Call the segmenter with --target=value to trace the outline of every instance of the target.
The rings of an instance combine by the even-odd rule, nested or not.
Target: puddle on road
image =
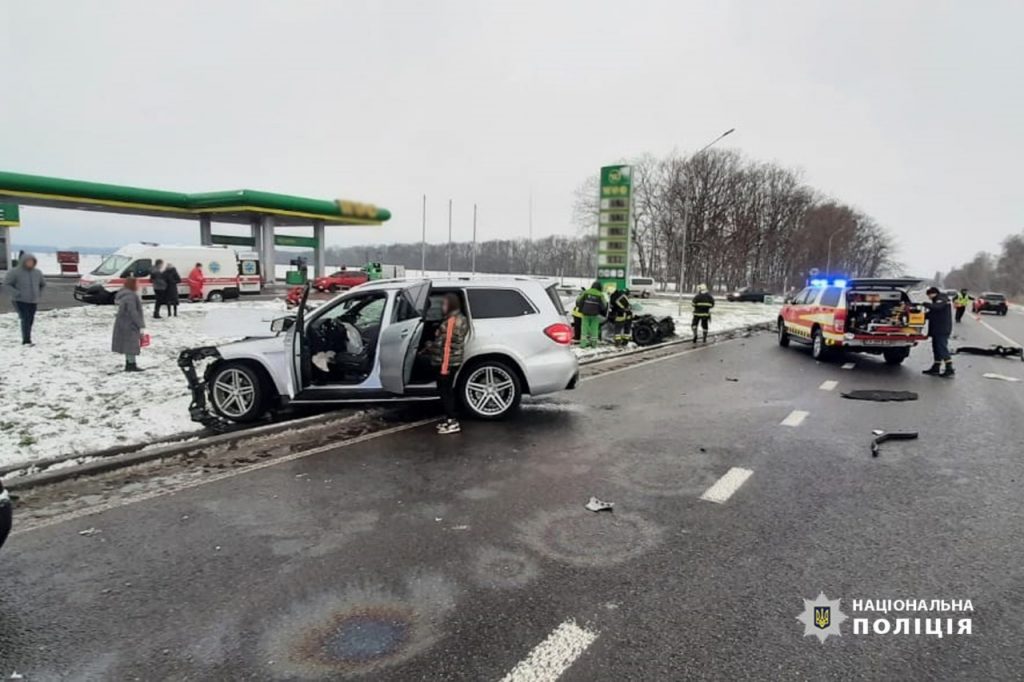
[[[522,541],[539,553],[555,560],[582,567],[607,567],[635,558],[657,545],[663,536],[663,529],[638,514],[616,510],[612,513],[596,514],[588,511],[581,505],[553,511],[542,511],[519,526],[519,535]]]
[[[532,582],[540,574],[536,563],[528,556],[522,553],[486,546],[478,550],[472,565],[472,573],[474,581],[481,586],[486,588],[515,589],[521,588]]]
[[[272,662],[271,669],[277,675],[290,678],[312,679],[365,675],[402,663],[434,646],[444,633],[441,627],[448,613],[454,606],[454,587],[442,577],[434,574],[410,576],[404,595],[379,586],[353,586],[341,592],[330,592],[305,602],[294,604],[288,613],[272,621],[275,628],[264,636],[264,655]]]

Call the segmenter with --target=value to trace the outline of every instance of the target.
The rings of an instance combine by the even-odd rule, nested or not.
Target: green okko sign
[[[616,288],[622,290],[627,288],[631,252],[630,231],[632,208],[631,166],[626,165],[601,167],[599,204],[597,277],[604,289]]]
[[[19,205],[15,204],[0,204],[0,227],[15,227],[20,225]]]

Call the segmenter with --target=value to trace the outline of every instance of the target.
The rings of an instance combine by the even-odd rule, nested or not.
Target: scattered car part
[[[891,440],[913,440],[918,438],[918,432],[881,432],[877,430],[872,432],[877,436],[872,440],[871,451],[873,457],[878,457],[879,447],[882,443]]]
[[[3,545],[11,529],[12,523],[12,503],[8,492],[0,480],[0,548]]]
[[[993,373],[984,373],[982,376],[985,378],[1005,381],[1010,382],[1019,382],[1022,380],[1020,378]]]
[[[841,393],[841,397],[853,400],[860,400],[880,402],[886,402],[913,401],[918,399],[918,393],[910,391],[904,391],[871,389],[869,390],[857,390]]]
[[[592,495],[585,507],[592,512],[609,511],[613,511],[614,503],[602,501]]]
[[[958,354],[962,353],[975,355],[1004,357],[1008,358],[1013,357],[1018,357],[1024,362],[1024,348],[1020,347],[996,345],[993,345],[987,348],[968,346],[958,347],[955,352]]]

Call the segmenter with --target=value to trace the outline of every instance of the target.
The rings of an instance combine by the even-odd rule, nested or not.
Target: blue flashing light
[[[821,288],[830,286],[842,288],[846,287],[848,283],[848,280],[840,278],[831,280],[823,278],[815,278],[810,280],[810,287],[817,287]]]

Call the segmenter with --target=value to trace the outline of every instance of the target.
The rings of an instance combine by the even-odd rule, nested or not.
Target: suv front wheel
[[[473,417],[486,420],[495,420],[504,418],[518,406],[522,396],[522,387],[517,373],[503,362],[496,360],[484,360],[473,364],[463,370],[459,378],[459,394],[463,407]]]
[[[227,363],[216,368],[208,380],[210,401],[215,413],[234,422],[250,422],[259,419],[263,414],[265,391],[259,374],[250,367],[239,363]]]

